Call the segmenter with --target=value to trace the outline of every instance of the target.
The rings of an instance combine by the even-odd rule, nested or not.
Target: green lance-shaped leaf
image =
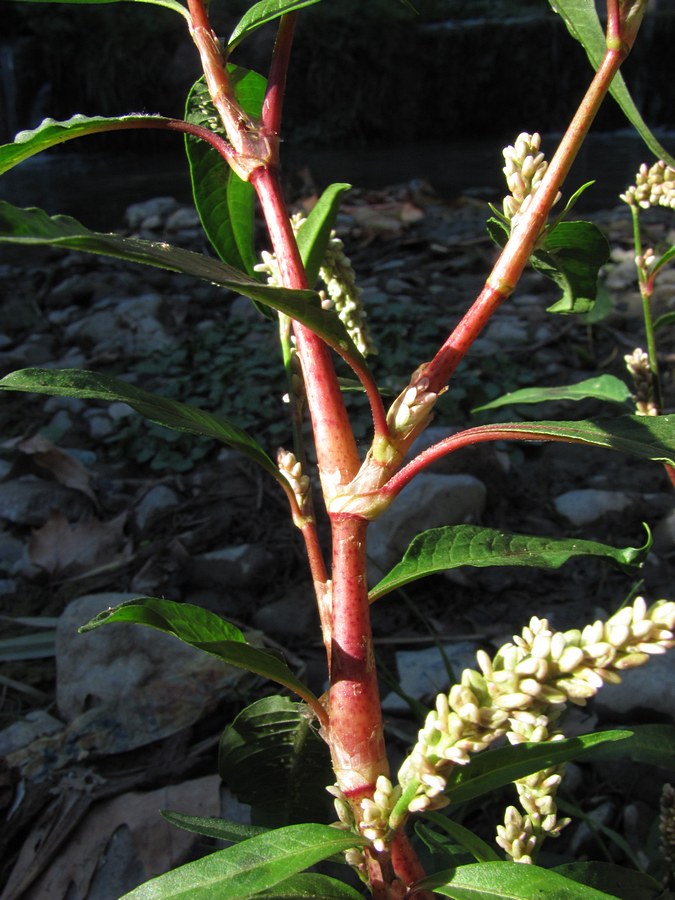
[[[417,890],[428,889],[454,900],[613,900],[611,895],[569,879],[556,872],[535,866],[503,861],[491,861],[461,866],[438,873],[415,884]]]
[[[230,36],[227,49],[229,53],[244,39],[262,26],[285,14],[290,13],[319,2],[319,0],[261,0],[247,11],[238,23]]]
[[[552,870],[568,878],[587,886],[610,892],[610,896],[626,900],[666,900],[661,883],[645,873],[607,862],[589,861],[587,862],[575,862],[557,866]]]
[[[675,465],[675,415],[653,417],[639,416],[622,416],[614,418],[562,422],[546,421],[515,423],[498,423],[472,428],[454,437],[471,436],[474,442],[489,440],[509,439],[570,442],[616,450],[653,461]]]
[[[363,370],[363,359],[335,311],[322,309],[317,294],[311,291],[297,291],[261,283],[219,260],[160,242],[154,242],[91,231],[70,216],[51,216],[39,209],[20,209],[0,200],[0,242],[27,245],[49,245],[110,256],[194,276],[244,295],[295,319],[317,334],[331,347],[349,362],[355,359]]]
[[[499,861],[501,858],[494,849],[466,827],[444,815],[435,811],[424,812],[424,820],[431,823],[450,837],[452,841],[464,848],[479,862],[492,861]],[[416,831],[419,829],[416,824]]]
[[[187,19],[189,19],[188,9],[176,0],[66,0],[66,2],[79,5],[88,4],[105,4],[117,2],[148,3],[164,7],[180,13]],[[21,2],[32,2],[59,3],[63,5],[64,0],[21,0]]]
[[[184,643],[214,655],[230,665],[250,671],[283,685],[301,697],[317,712],[323,712],[318,700],[312,692],[298,679],[281,659],[273,653],[254,647],[247,643],[241,631],[215,614],[195,605],[154,598],[138,598],[103,611],[81,628],[80,632],[87,632],[112,622],[130,622],[145,625],[175,636]]]
[[[268,829],[264,827],[233,822],[215,817],[208,817],[187,815],[171,810],[159,810],[162,817],[170,823],[191,833],[197,834],[232,843],[236,843],[254,836],[265,833]]]
[[[562,297],[554,304],[548,308],[548,312],[563,313],[588,313],[596,299],[599,269],[608,261],[610,250],[608,242],[600,230],[592,223],[580,221],[560,222],[547,233],[542,247],[534,252],[530,259],[532,266],[555,282],[562,291]]]
[[[594,69],[598,69],[606,51],[606,37],[598,17],[595,0],[549,0],[551,8],[562,16],[572,36],[582,44]],[[628,119],[638,132],[646,144],[656,157],[662,159],[672,166],[675,166],[675,160],[657,140],[642,118],[630,95],[622,76],[619,72],[613,79],[610,92]]]
[[[298,246],[309,284],[314,285],[319,273],[330,237],[331,231],[335,224],[343,194],[352,186],[345,183],[334,183],[326,188],[298,232],[297,237]]]
[[[485,795],[528,775],[546,768],[559,765],[573,759],[583,758],[587,759],[613,742],[618,742],[616,746],[628,746],[633,731],[621,730],[587,734],[554,742],[528,743],[486,751],[475,756],[468,765],[454,767],[445,792],[453,804],[463,803]]]
[[[124,900],[155,900],[171,898],[190,900],[246,900],[274,887],[324,859],[363,843],[360,837],[328,826],[316,824],[302,824],[269,831],[190,863],[152,880],[124,895]]]
[[[109,131],[122,130],[169,122],[165,117],[136,114],[117,117],[88,117],[79,114],[61,122],[50,118],[45,119],[37,128],[19,132],[12,143],[0,146],[0,174],[4,173],[22,161],[45,150],[73,139],[92,134]]]
[[[0,390],[10,390],[126,403],[143,416],[160,425],[175,430],[213,438],[243,453],[260,465],[279,482],[283,484],[282,478],[276,465],[255,440],[242,429],[227,419],[178,401],[146,391],[110,375],[82,370],[56,369],[25,369],[11,373],[0,380]]]
[[[507,393],[487,403],[472,409],[473,413],[509,406],[567,400],[578,401],[592,399],[613,403],[624,406],[631,400],[631,392],[626,383],[612,375],[605,374],[573,384],[551,387],[530,387]]]
[[[222,734],[218,757],[219,772],[239,801],[252,806],[252,818],[255,824],[275,827],[307,821],[330,821],[334,816],[332,801],[324,787],[334,781],[327,744],[318,736],[303,704],[282,696],[272,696],[256,701],[241,712]]]
[[[300,873],[280,883],[274,887],[256,894],[256,898],[266,898],[266,900],[363,900],[363,895],[348,885],[329,876],[313,873]]]
[[[620,549],[594,541],[521,535],[474,525],[457,525],[434,528],[417,535],[406,550],[402,560],[371,590],[369,596],[371,602],[389,592],[428,575],[465,565],[476,567],[503,566],[521,566],[554,569],[559,568],[570,559],[577,556],[606,558],[623,568],[641,566],[652,544],[650,536],[644,547]]]
[[[239,177],[215,148],[191,135],[186,135],[185,142],[190,171],[193,197],[204,230],[220,259],[239,270],[254,276],[254,266],[257,262],[254,246],[254,190],[252,185]],[[235,97],[245,112],[255,119],[260,117],[267,81],[255,72],[229,65],[228,74]],[[203,76],[193,86],[188,96],[186,110],[186,120],[226,137],[226,131],[212,102]]]

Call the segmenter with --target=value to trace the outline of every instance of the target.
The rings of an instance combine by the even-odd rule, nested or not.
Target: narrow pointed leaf
[[[593,861],[586,862],[575,862],[557,866],[552,870],[568,878],[588,886],[607,891],[611,891],[611,896],[624,900],[665,900],[663,892],[663,885],[650,876],[638,871],[607,862]]]
[[[305,869],[332,855],[363,843],[358,836],[316,823],[290,826],[267,832],[180,867],[164,875],[147,882],[124,896],[125,900],[167,900],[175,898],[186,900],[246,900],[274,887]]]
[[[623,416],[611,419],[599,419],[564,422],[546,421],[515,423],[498,423],[474,428],[453,437],[471,438],[476,442],[503,439],[570,442],[616,450],[639,457],[675,465],[675,414],[655,417]]]
[[[466,827],[444,815],[433,811],[423,813],[424,820],[431,823],[438,829],[448,835],[458,844],[474,856],[477,862],[499,861],[500,857],[494,849]]]
[[[297,237],[298,246],[309,284],[313,286],[318,276],[319,270],[323,261],[331,231],[334,226],[343,194],[352,186],[345,183],[335,183],[326,188],[322,195],[299,230]]]
[[[252,806],[252,820],[255,824],[275,827],[307,821],[330,821],[334,816],[332,801],[325,789],[334,779],[327,745],[318,735],[304,705],[282,696],[272,696],[256,701],[241,711],[221,736],[218,757],[219,773],[239,801]]]
[[[186,135],[185,142],[191,177],[193,198],[205,232],[220,259],[232,266],[253,276],[253,268],[257,261],[254,249],[254,190],[252,185],[238,177],[217,150],[194,136]],[[265,79],[256,73],[233,66],[228,66],[228,73],[235,97],[246,113],[255,118],[260,116],[266,85]],[[188,96],[185,119],[226,137],[226,133],[211,99],[203,76],[193,86]]]
[[[115,2],[129,2],[140,3],[142,2],[162,6],[180,13],[187,19],[190,18],[187,9],[177,0],[67,0],[68,3],[76,4],[80,5],[85,4],[105,4]],[[21,0],[21,2],[40,2],[64,4],[64,0]]]
[[[507,393],[496,399],[473,409],[472,413],[508,406],[566,400],[578,401],[588,399],[592,399],[624,405],[631,400],[631,392],[625,382],[614,376],[605,374],[573,384],[551,387],[531,387]]]
[[[554,281],[562,291],[562,297],[554,304],[548,308],[548,312],[563,313],[588,313],[593,306],[597,294],[599,270],[608,261],[610,249],[607,240],[597,226],[588,222],[578,221],[568,222],[557,223],[547,234],[542,248],[531,256],[530,261],[533,267]]]
[[[237,843],[270,830],[260,826],[242,824],[214,817],[193,816],[184,814],[171,810],[159,810],[162,817],[170,823],[191,833],[197,834],[232,843]]]
[[[91,231],[69,216],[49,216],[40,209],[20,209],[0,200],[0,242],[29,245],[49,245],[106,255],[194,276],[245,295],[298,321],[314,332],[348,361],[356,358],[363,367],[362,357],[335,311],[322,309],[317,294],[311,291],[298,291],[268,285],[257,281],[220,261],[204,255],[158,242],[147,241]]]
[[[465,565],[476,567],[503,566],[522,566],[555,569],[559,568],[571,558],[579,556],[606,558],[622,568],[641,566],[651,546],[651,537],[642,548],[617,548],[594,541],[521,535],[473,525],[458,525],[434,528],[417,535],[410,544],[402,559],[369,593],[371,602],[389,592],[428,575]]]
[[[595,0],[549,0],[551,8],[562,16],[572,36],[582,44],[594,69],[598,69],[606,51],[606,38],[598,17]],[[632,99],[621,74],[614,76],[610,92],[628,119],[638,132],[646,144],[656,157],[662,159],[674,167],[675,160],[659,142],[643,120]]]
[[[664,252],[662,256],[656,262],[651,270],[651,275],[653,275],[657,272],[664,266],[675,258],[675,245]]]
[[[24,160],[40,152],[73,139],[96,133],[127,129],[155,123],[169,122],[165,117],[138,114],[115,117],[89,117],[79,114],[61,122],[50,118],[45,119],[37,128],[19,132],[12,143],[0,146],[0,175]]]
[[[20,391],[126,403],[149,420],[171,429],[213,438],[243,453],[260,465],[277,480],[281,479],[278,468],[260,446],[241,428],[224,418],[181,402],[148,392],[110,375],[82,370],[56,369],[25,369],[11,373],[0,381],[0,390]]]
[[[302,697],[315,710],[322,708],[316,697],[292,672],[283,660],[271,652],[254,647],[247,643],[241,631],[215,614],[195,605],[154,598],[140,598],[103,611],[79,630],[86,633],[110,622],[131,622],[149,626],[174,636],[189,645],[218,657],[230,665],[250,671],[283,685]]]
[[[598,759],[611,759],[620,758],[643,764],[658,766],[666,769],[672,768],[675,757],[675,725],[666,723],[632,726],[632,736],[620,745],[607,744],[594,750],[594,757]]]
[[[415,884],[416,890],[431,889],[437,893],[455,900],[608,900],[614,896],[566,878],[558,873],[532,865],[525,865],[513,862],[493,861],[462,866],[438,873]]]
[[[615,730],[584,735],[554,742],[528,743],[486,751],[475,756],[467,766],[456,767],[446,789],[446,793],[452,803],[463,803],[493,791],[535,772],[578,758],[587,758],[593,754],[595,749],[610,742],[625,742],[631,738],[632,731]]]
[[[263,25],[281,16],[314,4],[320,0],[261,0],[246,12],[233,31],[228,42],[228,53],[232,51],[241,41]]]

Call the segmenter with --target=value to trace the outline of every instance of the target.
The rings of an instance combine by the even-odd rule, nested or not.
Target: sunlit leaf
[[[161,116],[151,116],[139,114],[116,117],[88,117],[79,114],[61,122],[50,118],[45,119],[37,128],[19,132],[12,143],[0,146],[0,175],[24,160],[42,151],[76,138],[91,134],[109,131],[123,130],[155,123],[168,122],[169,120]]]
[[[265,832],[270,829],[259,826],[242,824],[214,817],[195,816],[184,814],[171,810],[159,810],[162,817],[172,824],[192,833],[197,834],[232,843],[236,843]]]
[[[110,375],[82,370],[58,369],[25,369],[11,373],[0,380],[0,389],[125,403],[150,420],[171,429],[213,438],[243,453],[260,465],[278,481],[280,476],[277,467],[256,441],[243,430],[225,418],[169,398],[148,392]]]
[[[552,9],[561,15],[573,37],[583,45],[594,69],[598,69],[606,51],[606,37],[598,17],[595,0],[549,0]],[[628,119],[638,132],[655,156],[675,167],[675,160],[657,140],[640,115],[631,97],[621,73],[614,77],[610,91]]]
[[[452,803],[463,803],[496,790],[534,772],[578,758],[588,758],[609,742],[618,742],[617,747],[631,738],[632,731],[614,730],[583,735],[554,742],[528,743],[485,751],[473,757],[468,765],[454,767],[446,791]]]
[[[254,246],[254,188],[235,173],[217,150],[203,141],[191,135],[186,135],[186,149],[190,170],[193,198],[205,232],[221,260],[237,269],[254,276],[253,268],[257,261]],[[260,117],[266,84],[265,79],[256,73],[233,66],[228,66],[228,73],[235,97],[245,112],[254,118]],[[226,133],[210,97],[205,81],[202,76],[193,86],[188,96],[185,119],[194,124],[205,127],[225,137]]]
[[[276,655],[248,644],[240,630],[213,613],[195,605],[154,598],[138,598],[103,611],[81,628],[80,632],[87,632],[112,622],[131,622],[149,626],[174,636],[189,645],[218,657],[230,665],[250,671],[284,685],[304,699],[315,709],[320,708],[319,702],[312,692],[295,676],[283,660]]]
[[[154,900],[172,898],[195,900],[246,900],[272,888],[307,868],[332,855],[363,843],[359,836],[324,825],[302,824],[269,831],[190,863],[152,880],[124,895],[125,900]]]
[[[566,878],[556,872],[533,865],[525,865],[513,862],[492,861],[461,866],[438,873],[415,884],[416,890],[429,889],[455,900],[536,900],[608,900],[612,900],[610,895]]]
[[[149,4],[162,6],[180,13],[188,20],[189,16],[187,8],[175,0],[66,0],[67,3],[80,5],[89,4],[106,4],[116,2],[149,3]],[[19,0],[23,2],[58,3],[65,6],[64,0]]]
[[[529,387],[505,394],[487,403],[472,409],[472,413],[508,406],[566,400],[578,401],[588,399],[594,399],[624,405],[631,400],[631,392],[625,382],[614,376],[606,374],[588,379],[574,384],[551,387]]]
[[[283,15],[317,3],[320,0],[261,0],[250,8],[246,12],[233,31],[228,42],[228,52],[232,51],[239,43],[263,25]]]
[[[319,270],[323,261],[331,231],[334,226],[343,194],[352,186],[344,183],[335,183],[326,188],[298,232],[297,237],[298,246],[307,276],[309,284],[313,286],[318,276]]]
[[[554,569],[559,568],[570,559],[578,556],[606,558],[623,568],[640,566],[651,548],[651,537],[642,548],[621,549],[593,541],[562,538],[551,538],[516,534],[494,529],[470,525],[454,525],[430,529],[416,536],[407,549],[402,560],[371,590],[369,595],[371,602],[389,592],[428,575],[466,565],[476,567],[503,566],[521,566]]]
[[[228,288],[277,310],[300,322],[318,335],[348,361],[355,358],[363,368],[363,360],[335,310],[322,309],[318,295],[311,291],[297,291],[261,283],[217,259],[162,243],[91,231],[69,216],[50,216],[40,209],[20,209],[0,200],[0,242],[32,246],[42,244],[106,255],[191,275]]]
[[[563,221],[554,226],[547,234],[542,247],[532,254],[530,261],[534,268],[554,281],[562,291],[562,297],[554,304],[548,308],[548,312],[563,313],[587,313],[595,302],[600,268],[608,261],[610,249],[607,240],[597,226],[591,223],[581,221],[567,222]]]

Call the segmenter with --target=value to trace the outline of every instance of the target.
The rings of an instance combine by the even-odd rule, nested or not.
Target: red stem
[[[268,78],[266,94],[263,103],[261,120],[263,128],[271,134],[278,135],[280,131],[282,110],[289,62],[295,26],[297,18],[297,12],[281,16],[274,47]]]
[[[528,209],[515,226],[505,247],[479,296],[425,370],[424,375],[430,379],[430,389],[437,392],[443,388],[490,318],[513,291],[522,273],[546,223],[549,212],[608,89],[626,54],[626,50],[608,50],[565,134]]]
[[[329,743],[338,784],[348,798],[356,803],[362,796],[372,796],[377,776],[390,774],[385,749],[370,618],[367,585],[366,534],[368,523],[355,516],[335,515],[331,517],[333,529],[333,588],[329,710]]]
[[[518,425],[497,424],[490,426],[480,426],[452,435],[424,450],[394,475],[381,490],[383,497],[392,498],[398,494],[417,474],[442,457],[463,447],[483,442],[506,440],[541,442],[551,441],[586,444],[585,440],[550,434],[545,435],[519,430]]]
[[[329,495],[341,486],[350,482],[358,470],[360,462],[355,442],[328,348],[322,340],[303,325],[294,321],[293,326],[304,376],[308,403],[314,431],[318,462],[325,494]],[[250,179],[259,197],[274,250],[278,261],[282,283],[287,287],[301,289],[307,288],[308,284],[276,174],[268,167],[259,167],[252,174]]]

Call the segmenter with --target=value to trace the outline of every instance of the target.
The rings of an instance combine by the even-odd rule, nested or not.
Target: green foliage
[[[189,645],[218,657],[228,664],[260,675],[285,686],[304,699],[316,711],[322,712],[319,702],[309,689],[295,677],[286,664],[276,655],[248,644],[240,630],[213,613],[195,605],[154,598],[139,598],[105,610],[80,629],[81,632],[88,632],[109,623],[132,622],[148,626],[172,635]]]
[[[571,558],[578,556],[601,557],[612,561],[623,568],[642,565],[651,546],[651,539],[640,549],[630,548],[622,550],[592,541],[548,538],[513,534],[479,526],[460,525],[435,528],[418,534],[408,547],[402,559],[369,593],[371,602],[388,593],[425,576],[465,565],[477,567],[494,566],[524,566],[557,569]]]
[[[326,821],[334,818],[331,799],[325,788],[334,780],[327,746],[317,733],[305,706],[281,696],[271,696],[257,701],[242,710],[221,735],[218,759],[221,777],[241,802],[251,806],[254,824],[276,827],[308,821]]]
[[[193,900],[212,900],[214,895],[224,900],[246,900],[276,887],[284,893],[271,893],[266,896],[288,897],[303,896],[297,893],[287,893],[288,880],[305,869],[336,853],[362,843],[360,837],[322,825],[305,824],[290,826],[261,834],[178,868],[164,875],[149,881],[124,896],[128,900],[164,900],[168,898],[189,898]],[[323,893],[325,897],[359,897],[353,892],[349,893],[341,884],[333,894]]]
[[[593,399],[616,404],[625,407],[631,399],[631,393],[628,387],[624,382],[612,375],[601,375],[570,385],[550,387],[532,387],[510,392],[480,406],[474,408],[471,412],[476,413],[503,407],[546,402],[571,400],[576,401]]]

